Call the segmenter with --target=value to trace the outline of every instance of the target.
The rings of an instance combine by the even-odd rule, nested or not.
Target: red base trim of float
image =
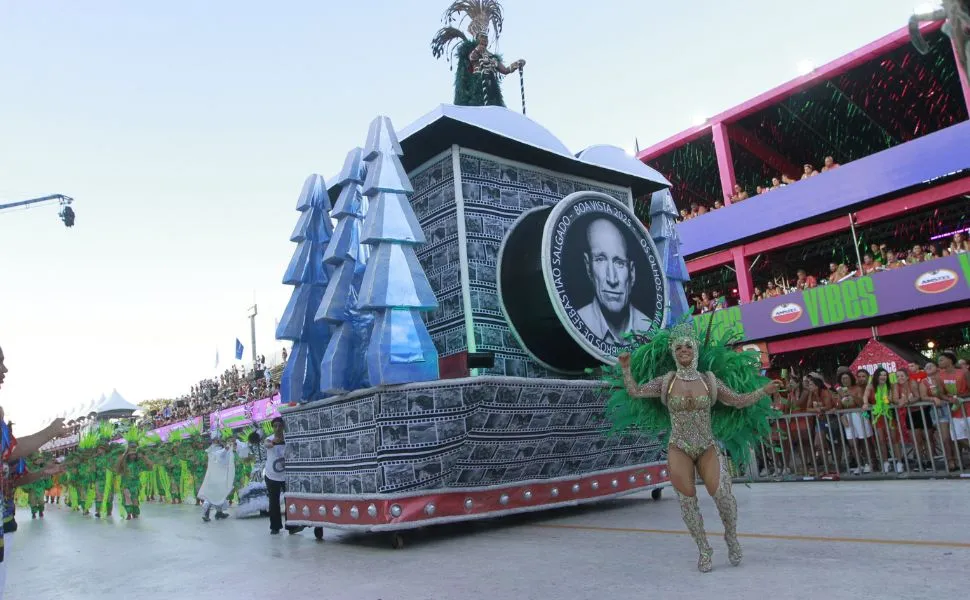
[[[373,530],[405,529],[441,523],[492,517],[508,513],[525,512],[577,504],[659,487],[670,481],[666,464],[659,463],[552,481],[538,481],[493,488],[471,488],[454,491],[442,491],[395,496],[386,494],[357,496],[290,493],[285,494],[286,510],[287,524]]]

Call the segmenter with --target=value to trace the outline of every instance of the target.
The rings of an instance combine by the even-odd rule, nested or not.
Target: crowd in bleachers
[[[699,202],[691,203],[690,209],[680,209],[680,221],[690,220],[713,210],[719,210],[729,204],[738,203],[758,195],[782,188],[817,175],[821,172],[827,172],[840,166],[832,156],[826,156],[823,160],[823,165],[819,171],[810,163],[804,164],[800,179],[794,179],[785,174],[780,174],[772,177],[770,181],[755,187],[754,193],[750,194],[741,184],[735,184],[731,195],[727,198],[728,202],[716,200],[711,208]]]
[[[923,262],[955,254],[970,252],[970,241],[966,232],[957,232],[948,240],[941,240],[942,243],[915,244],[909,249],[890,249],[888,244],[871,244],[868,251],[862,254],[862,264],[851,267],[841,262],[833,262],[829,264],[827,273],[810,273],[805,269],[798,269],[793,277],[789,275],[777,275],[769,279],[760,281],[756,278],[751,300],[756,301],[779,296],[822,285],[839,282],[854,276],[871,274],[879,271],[895,269],[911,264]],[[709,312],[728,305],[728,297],[715,290],[711,290],[692,297],[696,313]]]
[[[145,419],[152,427],[159,427],[228,408],[273,396],[278,390],[283,364],[273,368],[268,367],[264,356],[259,356],[252,369],[234,366],[226,370],[217,378],[204,379],[192,387],[189,393],[170,401],[145,415]],[[287,357],[285,348],[282,354],[284,364]]]

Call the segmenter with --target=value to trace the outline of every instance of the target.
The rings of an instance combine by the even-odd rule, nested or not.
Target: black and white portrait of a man
[[[613,344],[624,344],[623,335],[635,331],[645,331],[651,328],[651,319],[631,304],[631,295],[636,279],[635,264],[629,255],[626,238],[612,219],[598,218],[590,222],[586,230],[587,249],[584,254],[585,269],[594,290],[593,301],[577,310],[579,316],[594,336],[606,343]]]

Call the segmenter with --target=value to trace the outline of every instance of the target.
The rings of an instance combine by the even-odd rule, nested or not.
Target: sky
[[[250,354],[248,307],[257,303],[257,351],[268,356],[284,347],[272,334],[292,290],[280,282],[295,245],[288,240],[298,215],[294,206],[306,175],[335,175],[348,149],[364,143],[369,122],[382,113],[399,129],[452,97],[452,75],[445,60],[435,60],[428,49],[448,0],[252,1],[0,0],[0,204],[60,192],[76,199],[77,226],[65,229],[54,206],[0,212],[0,340],[10,371],[0,393],[0,404],[23,436],[57,413],[116,390],[131,401],[176,397],[207,376],[231,365],[237,336]],[[823,64],[905,25],[915,0],[818,0],[810,5],[784,0],[697,0],[693,2],[507,0],[499,49],[508,61],[526,58],[525,83],[529,116],[552,131],[574,152],[593,144],[646,147],[798,75],[800,61]],[[504,83],[508,107],[519,110],[518,75]]]

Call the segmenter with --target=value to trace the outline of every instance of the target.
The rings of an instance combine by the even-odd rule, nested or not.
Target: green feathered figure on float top
[[[730,562],[737,567],[743,554],[737,538],[737,506],[731,487],[731,478],[719,447],[718,440],[735,461],[746,462],[754,445],[770,436],[769,418],[776,413],[770,406],[770,397],[778,391],[778,384],[761,377],[758,356],[752,352],[737,352],[729,346],[730,339],[711,339],[709,327],[703,342],[691,323],[681,323],[672,329],[647,332],[648,341],[635,345],[633,352],[619,355],[617,366],[606,369],[606,380],[615,390],[607,404],[607,415],[612,420],[614,434],[634,429],[667,438],[670,479],[680,499],[682,517],[699,550],[698,569],[703,572],[711,571],[713,551],[707,540],[694,484],[698,474],[714,500],[723,523]]]
[[[444,21],[448,24],[437,32],[431,43],[432,52],[436,59],[446,54],[450,63],[453,58],[457,58],[458,66],[455,75],[455,89],[454,104],[466,106],[505,106],[500,84],[503,77],[525,67],[525,61],[521,59],[507,66],[502,61],[501,56],[490,51],[488,47],[490,26],[494,28],[496,42],[501,32],[504,21],[501,4],[495,0],[455,0],[444,13]],[[467,36],[459,29],[451,25],[457,15],[461,15],[458,24],[468,21]]]

